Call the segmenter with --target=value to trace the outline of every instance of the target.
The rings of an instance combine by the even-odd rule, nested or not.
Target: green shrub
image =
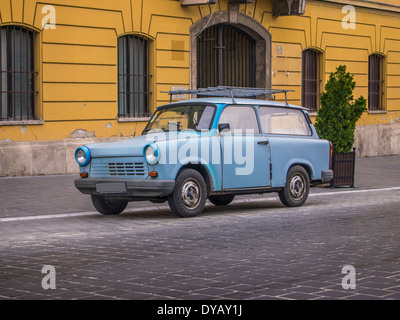
[[[321,108],[317,112],[315,127],[320,138],[331,141],[335,152],[350,152],[354,143],[354,134],[357,120],[361,117],[362,113],[367,110],[366,106],[368,101],[362,96],[354,101],[353,96],[353,91],[355,87],[355,82],[352,75],[346,71],[346,66],[340,65],[335,72],[331,72],[329,79],[325,86],[325,90],[320,97]]]

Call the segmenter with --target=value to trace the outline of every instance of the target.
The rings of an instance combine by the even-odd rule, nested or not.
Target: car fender
[[[221,171],[214,165],[209,163],[203,159],[201,159],[193,157],[187,157],[182,162],[175,166],[172,172],[172,176],[176,178],[179,172],[183,167],[191,165],[201,165],[207,172],[210,182],[210,187],[212,191],[220,191],[222,186],[221,179]]]
[[[282,168],[282,170],[278,170],[280,169],[274,171],[274,165],[272,165],[273,170],[272,179],[272,185],[277,187],[281,187],[285,186],[286,182],[286,177],[288,172],[291,167],[295,165],[299,165],[303,166],[310,175],[310,181],[314,179],[315,174],[314,173],[315,171],[313,166],[311,162],[305,159],[298,158],[294,158],[286,162]]]

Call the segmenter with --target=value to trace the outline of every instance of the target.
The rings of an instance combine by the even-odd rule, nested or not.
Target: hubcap
[[[181,198],[183,203],[186,208],[192,210],[196,208],[199,205],[201,197],[201,191],[199,185],[195,180],[191,179],[187,179],[183,184],[182,186],[181,193]]]
[[[290,182],[290,195],[291,195],[293,199],[298,200],[302,197],[305,191],[305,183],[304,178],[303,176],[299,174],[295,174],[292,178]]]

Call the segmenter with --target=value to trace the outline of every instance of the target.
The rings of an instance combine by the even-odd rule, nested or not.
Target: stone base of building
[[[24,142],[0,142],[0,177],[13,176],[40,175],[67,174],[79,174],[79,169],[74,157],[74,152],[76,148],[82,145],[99,142],[120,140],[122,138],[78,138],[58,141]],[[394,124],[357,126],[355,137],[356,157],[370,157],[377,156],[396,155],[400,154],[400,124]]]
[[[87,138],[78,138],[76,139],[71,139],[52,141],[28,142],[0,142],[0,177],[11,176],[42,175],[71,174],[79,174],[79,167],[75,160],[74,153],[76,148],[83,145],[92,143],[118,140],[122,138],[109,138],[105,139]]]
[[[392,155],[396,155],[400,154],[400,123],[393,123],[391,124],[372,125],[358,126],[356,127],[354,148],[356,146],[356,157],[368,157]]]

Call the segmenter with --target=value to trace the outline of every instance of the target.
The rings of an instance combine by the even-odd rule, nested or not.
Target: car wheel
[[[304,204],[307,199],[310,187],[310,180],[307,172],[302,166],[296,165],[289,169],[287,175],[286,184],[284,188],[279,192],[279,197],[281,201],[285,206],[292,207],[300,206]]]
[[[104,215],[117,215],[124,211],[127,206],[128,202],[129,201],[118,200],[114,200],[106,199],[102,196],[98,195],[91,195],[92,202],[96,210],[100,213]]]
[[[209,196],[209,198],[208,198],[211,203],[217,206],[222,206],[227,205],[231,203],[235,197],[235,195],[212,195],[214,196]]]
[[[203,211],[207,197],[207,188],[203,177],[198,171],[191,169],[185,169],[178,175],[172,194],[168,198],[168,202],[171,209],[178,217],[195,217]]]

